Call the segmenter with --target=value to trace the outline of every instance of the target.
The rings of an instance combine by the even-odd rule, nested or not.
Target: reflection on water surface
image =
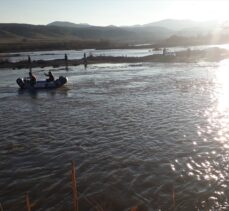
[[[220,63],[174,64],[147,63],[134,65],[130,64],[104,64],[89,66],[87,70],[82,67],[71,67],[69,72],[57,69],[53,71],[54,75],[65,75],[70,79],[67,88],[57,90],[32,93],[19,91],[13,79],[24,76],[28,70],[8,70],[0,71],[2,82],[0,86],[0,126],[1,139],[0,164],[1,171],[0,182],[0,201],[6,210],[21,210],[24,206],[23,192],[29,191],[35,210],[62,210],[71,209],[71,188],[69,174],[71,161],[75,160],[77,164],[78,186],[80,197],[80,210],[88,210],[96,204],[106,210],[129,210],[134,206],[138,206],[140,210],[175,210],[181,210],[228,209],[228,172],[229,105],[228,97],[229,89],[228,82],[229,64],[227,60]],[[38,77],[43,77],[43,71],[35,71]]]

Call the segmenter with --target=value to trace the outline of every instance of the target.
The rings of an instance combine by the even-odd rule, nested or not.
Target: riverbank
[[[203,50],[193,50],[187,49],[187,50],[174,53],[157,54],[141,57],[109,56],[94,56],[92,55],[86,58],[86,64],[84,58],[80,59],[74,59],[66,61],[65,59],[43,60],[35,60],[30,63],[29,64],[27,60],[15,62],[10,62],[8,59],[0,61],[0,68],[8,68],[12,69],[31,68],[39,67],[41,68],[48,67],[52,67],[54,68],[64,66],[77,66],[83,64],[83,65],[87,64],[110,63],[128,63],[151,62],[157,62],[168,63],[172,62],[177,63],[186,63],[202,61],[206,61],[213,62],[218,61],[229,58],[229,51],[224,49],[216,48],[210,48]]]

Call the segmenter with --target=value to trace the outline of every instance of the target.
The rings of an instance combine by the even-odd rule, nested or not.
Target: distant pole
[[[73,202],[73,211],[78,211],[78,204],[77,189],[76,176],[75,161],[72,161],[71,177],[72,181],[72,186]]]
[[[27,211],[31,211],[30,199],[29,198],[28,192],[26,192],[25,195],[26,203]]]
[[[66,53],[65,55],[65,59],[64,57],[65,61],[65,65],[67,71],[68,69],[68,57]]]

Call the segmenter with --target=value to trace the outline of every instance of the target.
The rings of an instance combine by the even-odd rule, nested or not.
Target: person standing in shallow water
[[[32,57],[28,56],[28,61],[29,69],[30,73],[32,71],[31,62],[31,58]]]
[[[65,59],[64,57],[65,61],[66,70],[68,70],[68,57],[66,53],[65,55]]]
[[[87,68],[87,58],[86,53],[84,53],[83,62],[85,69]]]
[[[31,58],[32,57],[28,56],[28,63],[31,64]]]

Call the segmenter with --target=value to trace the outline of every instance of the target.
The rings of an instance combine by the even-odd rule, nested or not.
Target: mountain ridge
[[[135,43],[148,42],[155,42],[163,38],[167,38],[174,33],[172,31],[162,27],[135,27],[131,28],[127,27],[119,27],[109,26],[105,27],[97,26],[76,26],[71,24],[67,24],[67,26],[62,26],[61,22],[61,26],[51,25],[41,25],[19,24],[0,24],[0,39],[7,39],[7,34],[9,39],[17,38],[18,40],[23,39],[50,39],[77,40],[107,40],[115,42]]]
[[[64,21],[54,21],[52,22],[47,24],[46,26],[53,26],[68,27],[91,27],[92,25],[85,23],[81,23],[77,24],[72,22]]]
[[[112,25],[106,26],[95,26],[85,23],[77,24],[65,21],[55,21],[46,25],[18,24],[20,23],[0,23],[0,44],[5,45],[8,43],[22,43],[26,44],[31,43],[31,47],[35,41],[38,45],[42,42],[51,43],[56,41],[56,46],[69,42],[68,47],[71,48],[71,41],[77,42],[77,46],[81,42],[97,42],[106,43],[107,47],[109,42],[111,43],[131,45],[147,43],[152,44],[165,43],[175,45],[179,45],[179,40],[183,40],[181,45],[184,45],[187,39],[188,43],[195,43],[201,44],[202,42],[206,43],[205,38],[206,36],[211,37],[214,33],[214,37],[221,37],[217,35],[223,35],[220,42],[227,40],[224,35],[229,34],[229,30],[218,30],[221,26],[216,21],[200,22],[189,20],[182,20],[166,19],[159,21],[142,25],[122,26],[116,26]]]
[[[202,27],[206,28],[206,27],[210,28],[211,27],[217,27],[220,25],[218,21],[214,20],[204,21],[196,21],[188,19],[163,19],[163,20],[151,22],[152,23],[143,24],[139,24],[123,26],[110,25],[106,26],[96,26],[86,23],[76,23],[65,21],[55,21],[47,24],[47,26],[56,26],[75,27],[102,27],[102,28],[111,26],[113,27],[120,28],[124,28],[143,27],[161,27],[176,31],[178,31],[187,28]]]

